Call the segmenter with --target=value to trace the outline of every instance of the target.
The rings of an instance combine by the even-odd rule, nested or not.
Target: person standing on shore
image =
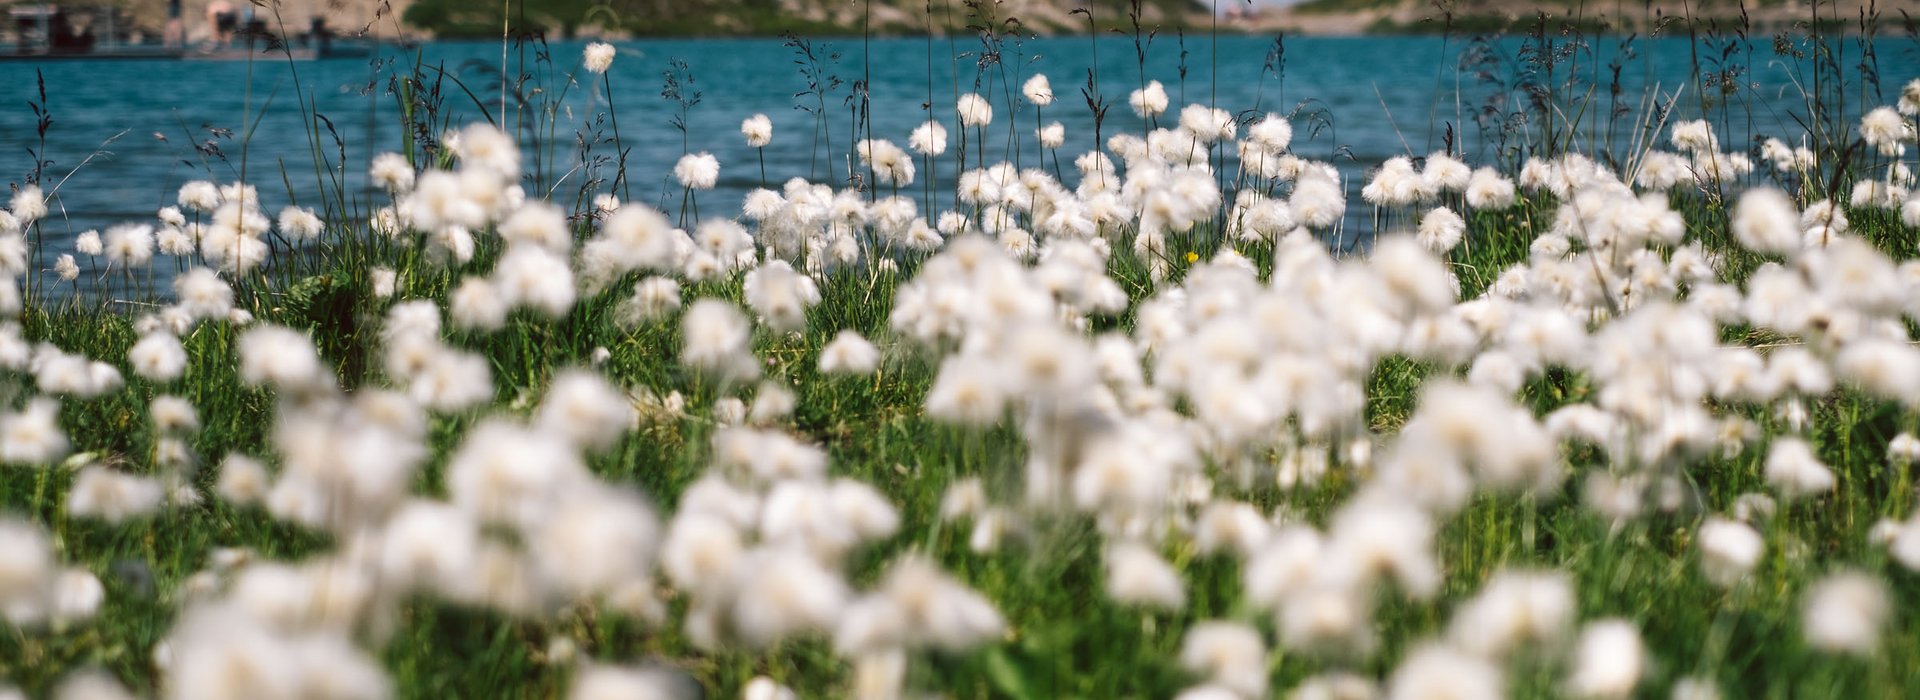
[[[238,22],[238,16],[232,4],[226,0],[214,0],[206,7],[206,15],[210,30],[213,47],[217,50],[229,48]]]
[[[179,48],[184,46],[184,24],[182,18],[182,0],[168,0],[167,17],[163,35],[163,45],[167,48]]]

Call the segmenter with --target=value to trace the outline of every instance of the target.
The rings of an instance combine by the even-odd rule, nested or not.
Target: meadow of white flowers
[[[1614,168],[1575,153],[1531,160],[1512,176],[1444,153],[1385,161],[1363,184],[1292,152],[1289,120],[1189,104],[1164,128],[1118,135],[1074,159],[1073,187],[1046,171],[985,162],[953,182],[954,208],[930,212],[910,187],[956,132],[992,124],[994,104],[973,94],[907,137],[856,144],[868,191],[797,180],[749,194],[741,210],[693,218],[603,196],[581,212],[527,194],[516,139],[483,123],[449,135],[450,160],[373,157],[368,174],[390,196],[365,224],[298,207],[269,213],[251,183],[191,182],[158,217],[32,249],[49,206],[41,189],[20,187],[0,223],[0,364],[8,375],[0,433],[0,613],[7,625],[0,697],[348,700],[442,695],[422,665],[496,674],[503,697],[667,698],[1172,696],[1189,700],[1270,698],[1743,697],[1755,687],[1893,697],[1920,679],[1909,613],[1920,538],[1910,466],[1920,455],[1920,263],[1913,258],[1920,199],[1909,195],[1919,84],[1857,125],[1863,153],[1844,192],[1825,192],[1814,152],[1769,140],[1755,162],[1700,121],[1667,124],[1664,143]],[[262,275],[276,256],[323,245],[356,251],[335,275],[351,294],[356,331],[291,315]],[[183,267],[161,304],[106,312],[22,294],[23,281],[115,276],[170,260]],[[1350,189],[1380,210],[1387,228],[1363,255],[1335,256],[1322,239],[1346,214]],[[690,198],[733,165],[691,152],[671,169]],[[1128,100],[1143,119],[1173,109],[1155,82]],[[777,143],[770,121],[755,116],[740,131],[755,148]],[[499,622],[435,631],[430,611]],[[1021,91],[1035,105],[1054,100],[1044,75]],[[584,67],[605,73],[615,53],[595,45]],[[152,572],[146,591],[128,580],[127,559]],[[1064,142],[1057,122],[1033,134],[1048,149]],[[366,368],[348,373],[341,348],[364,350]]]

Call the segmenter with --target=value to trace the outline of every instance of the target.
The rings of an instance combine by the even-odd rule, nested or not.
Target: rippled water
[[[763,154],[769,180],[843,172],[851,122],[846,99],[854,80],[871,84],[872,134],[904,144],[909,130],[929,117],[925,104],[951,128],[954,97],[978,86],[997,105],[986,156],[1013,159],[1007,127],[1019,137],[1022,164],[1039,164],[1032,132],[1038,119],[1063,121],[1069,134],[1061,165],[1071,175],[1071,156],[1093,146],[1093,121],[1081,92],[1096,65],[1099,92],[1112,106],[1103,127],[1106,134],[1144,129],[1125,102],[1143,76],[1164,82],[1175,103],[1212,101],[1231,110],[1292,111],[1298,107],[1296,152],[1341,163],[1356,194],[1359,174],[1389,156],[1437,150],[1451,124],[1471,163],[1489,162],[1498,144],[1474,125],[1476,113],[1496,94],[1510,110],[1526,97],[1458,67],[1465,42],[1432,37],[1287,38],[1283,75],[1265,71],[1272,37],[1157,37],[1140,67],[1131,37],[1035,39],[1001,46],[998,63],[982,69],[982,46],[975,38],[814,39],[815,54],[841,56],[821,69],[843,83],[825,102],[829,143],[813,148],[815,117],[795,106],[812,104],[793,49],[778,39],[623,41],[611,75],[613,103],[628,156],[630,198],[674,208],[680,203],[669,169],[682,152],[682,133],[669,124],[676,106],[661,98],[663,72],[674,58],[685,60],[700,94],[685,135],[692,149],[713,151],[724,165],[719,191],[701,196],[702,213],[723,212],[761,182],[760,160],[737,133],[742,118],[764,111],[775,123],[775,142]],[[19,183],[33,167],[27,148],[45,155],[45,181],[59,190],[44,259],[69,250],[65,238],[81,230],[152,216],[189,178],[246,179],[259,185],[270,212],[291,201],[314,207],[328,178],[315,172],[315,147],[337,163],[336,133],[344,147],[347,204],[361,213],[384,198],[364,190],[365,161],[375,152],[400,148],[401,122],[389,79],[421,63],[446,72],[442,102],[456,124],[500,111],[499,43],[439,42],[411,51],[389,46],[378,59],[274,60],[207,62],[116,60],[0,63],[0,78],[11,98],[0,111],[0,177]],[[1691,65],[1720,51],[1682,39],[1638,40],[1626,56],[1615,38],[1600,38],[1572,62],[1556,66],[1555,84],[1579,74],[1573,93],[1592,95],[1580,117],[1591,128],[1614,130],[1616,151],[1626,151],[1650,87],[1672,95],[1678,117],[1701,111]],[[540,123],[539,109],[553,104],[552,144],[529,147],[544,156],[528,189],[571,199],[585,177],[578,167],[576,138],[607,105],[598,80],[582,71],[571,86],[583,43],[508,47],[507,66],[532,78],[527,109],[508,108],[508,124]],[[1808,62],[1778,57],[1768,42],[1730,54],[1742,87],[1725,109],[1714,109],[1726,144],[1744,146],[1750,134],[1798,133],[1806,111],[1793,80],[1811,75]],[[1884,98],[1859,85],[1849,91],[1872,105],[1889,101],[1920,69],[1912,42],[1888,40],[1875,45]],[[1035,71],[1048,73],[1060,100],[1040,114],[1019,99],[1019,83]],[[1514,39],[1489,47],[1503,61],[1486,72],[1509,87],[1520,82],[1525,44]],[[36,70],[43,78],[52,125],[41,145],[31,108]],[[1860,47],[1847,39],[1836,65],[1857,83]],[[1621,57],[1622,96],[1611,98],[1609,62]],[[1356,208],[1346,225],[1347,240],[1372,226]],[[954,182],[950,156],[938,181]],[[1858,114],[1859,101],[1833,107]],[[219,153],[194,148],[211,140]]]

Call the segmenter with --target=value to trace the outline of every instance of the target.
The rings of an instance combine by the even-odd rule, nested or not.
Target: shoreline
[[[1214,24],[1204,17],[1142,26],[1143,30],[1160,34],[1259,36],[1281,35],[1322,38],[1373,38],[1393,36],[1491,36],[1532,34],[1542,28],[1550,34],[1576,33],[1587,36],[1632,36],[1660,38],[1698,32],[1717,35],[1743,33],[1756,41],[1782,34],[1856,37],[1870,34],[1893,39],[1910,28],[1920,33],[1920,19],[1882,18],[1870,32],[1862,31],[1858,21],[1824,20],[1816,24],[1799,19],[1749,17],[1742,23],[1740,15],[1685,18],[1671,17],[1651,24],[1639,21],[1616,23],[1605,17],[1477,15],[1403,18],[1384,12],[1278,12],[1252,19],[1237,19]],[[811,39],[909,38],[974,36],[974,30],[943,31],[890,26],[864,31],[860,26],[831,25],[796,31],[793,27],[704,28],[679,31],[640,32],[612,31],[595,28],[569,33],[553,32],[549,41],[675,39],[717,40],[778,38],[791,35]],[[1054,26],[1024,26],[1023,36],[1038,38],[1133,34],[1132,27],[1104,24],[1096,30]],[[496,26],[489,33],[419,28],[409,40],[498,40],[501,36]]]

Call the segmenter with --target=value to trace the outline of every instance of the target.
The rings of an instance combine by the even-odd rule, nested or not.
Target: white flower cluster
[[[1442,560],[1446,527],[1481,498],[1543,503],[1570,491],[1615,532],[1653,518],[1692,518],[1699,576],[1719,588],[1784,587],[1768,558],[1775,510],[1816,502],[1844,483],[1809,407],[1838,388],[1920,411],[1920,355],[1908,328],[1920,315],[1920,262],[1898,262],[1850,229],[1845,205],[1758,187],[1737,194],[1724,231],[1759,263],[1741,287],[1727,282],[1725,256],[1692,239],[1675,198],[1736,181],[1753,169],[1702,121],[1673,125],[1670,153],[1650,151],[1623,172],[1576,154],[1528,161],[1515,179],[1444,152],[1385,160],[1359,193],[1375,207],[1418,213],[1416,230],[1381,234],[1366,256],[1335,257],[1315,235],[1337,227],[1349,204],[1337,169],[1293,154],[1289,121],[1189,104],[1171,127],[1120,135],[1074,160],[1079,182],[999,161],[960,173],[952,211],[923,212],[915,198],[796,180],[748,194],[740,215],[676,225],[656,209],[603,197],[580,219],[521,190],[519,144],[493,126],[473,125],[444,139],[458,167],[417,172],[399,155],[376,156],[368,174],[393,197],[372,229],[447,266],[448,289],[411,297],[394,267],[371,268],[374,377],[352,388],[305,330],[249,319],[228,281],[255,271],[269,253],[268,232],[305,243],[342,224],[293,206],[269,222],[251,186],[191,182],[158,220],[81,236],[73,251],[121,269],[149,266],[155,253],[203,258],[174,279],[175,301],[140,319],[125,359],[135,387],[167,390],[216,370],[271,396],[270,438],[257,454],[223,454],[212,482],[220,500],[330,535],[332,548],[294,562],[223,550],[180,587],[178,620],[154,653],[164,698],[391,697],[377,653],[421,597],[547,623],[601,610],[672,626],[699,648],[773,649],[793,639],[822,638],[852,669],[854,697],[899,698],[920,653],[968,651],[1006,638],[1010,621],[929,551],[885,549],[910,517],[880,485],[830,470],[828,449],[782,427],[802,401],[786,371],[841,387],[907,365],[930,370],[923,416],[970,431],[1006,427],[1023,449],[1010,479],[956,478],[938,506],[975,552],[992,553],[1050,520],[1090,521],[1109,602],[1142,614],[1186,610],[1195,598],[1180,564],[1192,555],[1230,558],[1239,574],[1234,619],[1205,619],[1182,631],[1176,663],[1197,681],[1181,698],[1266,698],[1274,649],[1363,664],[1387,646],[1407,649],[1382,679],[1329,670],[1294,689],[1304,697],[1501,698],[1514,665],[1549,660],[1570,697],[1632,698],[1657,664],[1633,621],[1587,614],[1574,576],[1521,566],[1488,566],[1485,581],[1465,581]],[[687,397],[618,384],[602,368],[626,359],[601,346],[580,366],[540,369],[541,389],[503,398],[493,358],[471,342],[519,324],[587,323],[584,301],[618,297],[614,331],[674,323],[674,362],[714,397],[711,416],[686,416]],[[145,405],[156,439],[148,470],[78,454],[65,513],[118,524],[196,503],[198,412],[186,399],[162,393]],[[60,426],[62,407],[129,388],[117,366],[27,338],[11,319],[0,326],[0,367],[30,375],[36,395],[0,412],[0,462],[49,469],[75,449]],[[72,624],[98,611],[106,593],[93,573],[65,567],[39,526],[0,519],[0,614],[15,626]],[[659,416],[710,429],[710,454],[670,509],[589,467]],[[1843,568],[1806,588],[1800,632],[1818,650],[1872,655],[1895,601],[1880,578]],[[1513,209],[1525,199],[1545,225],[1524,256],[1465,299],[1452,252],[1473,243],[1474,217]],[[570,698],[674,697],[685,680],[669,669],[579,663]],[[881,138],[853,145],[878,186],[913,184],[916,158],[944,152],[946,127],[927,121],[901,147]],[[1432,368],[1402,426],[1383,426],[1369,411],[1368,380],[1386,363],[1406,359]],[[846,278],[898,280],[883,329],[821,327],[848,299],[825,299]],[[24,227],[46,215],[43,195],[23,187],[0,227],[0,274],[26,274]],[[1379,640],[1383,605],[1438,605],[1468,587],[1430,639]],[[1709,457],[1751,466],[1756,490],[1704,508],[1687,484]],[[1896,111],[1876,110],[1858,130],[1878,155],[1897,158],[1915,137]],[[1874,528],[1894,563],[1920,570],[1920,514]],[[1852,208],[1911,205],[1892,166],[1886,181],[1856,186]],[[719,162],[695,152],[672,168],[688,191],[716,187]],[[1262,489],[1327,495],[1324,520],[1258,498]],[[1570,373],[1584,383],[1545,412],[1522,399]],[[970,93],[955,104],[960,127],[990,125],[993,103]],[[770,351],[826,332],[817,357],[782,366]],[[237,366],[213,368],[190,353],[231,335]],[[1761,151],[1781,171],[1805,170],[1808,156],[1775,142]],[[1884,445],[1889,462],[1920,461],[1920,441],[1904,432]],[[1792,339],[1765,349],[1724,339],[1738,325]],[[1170,109],[1157,81],[1130,100],[1146,119]],[[1237,154],[1241,189],[1228,198],[1216,150]],[[749,145],[766,146],[772,125],[761,115],[741,124]],[[794,697],[771,678],[755,678],[749,698]],[[588,71],[606,71],[612,47],[595,43],[582,58]],[[1035,107],[1055,99],[1043,75],[1022,89]],[[19,315],[18,285],[8,282],[0,313]],[[1180,260],[1208,232],[1219,251]],[[1065,137],[1057,123],[1038,135],[1057,149]],[[433,436],[449,431],[452,449],[436,457]],[[737,282],[738,300],[709,292]],[[549,653],[570,660],[570,638]]]

